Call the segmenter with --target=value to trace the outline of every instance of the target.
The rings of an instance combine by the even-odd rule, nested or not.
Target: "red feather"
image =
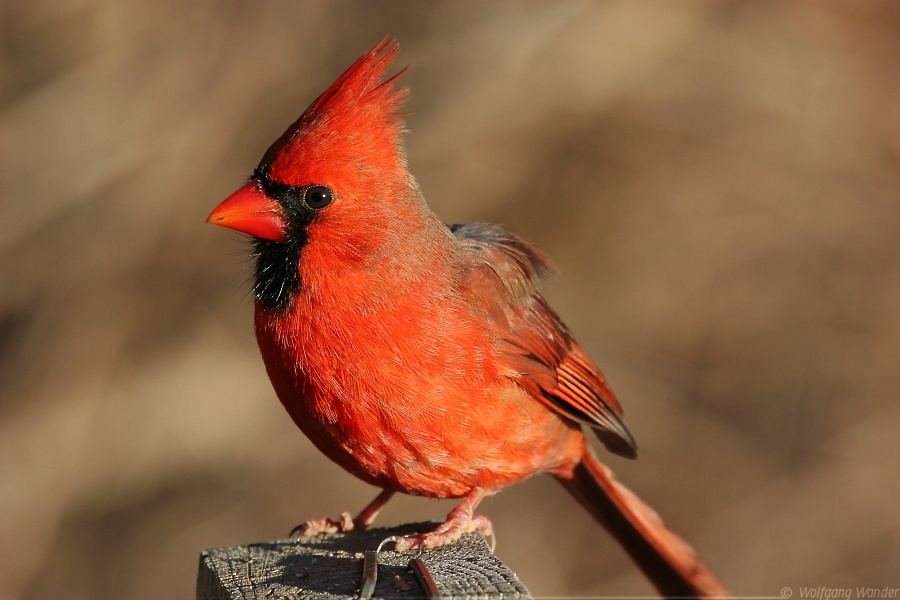
[[[493,305],[503,308],[502,323],[510,377],[530,393],[533,397],[561,415],[591,427],[609,450],[632,459],[636,456],[636,444],[621,419],[622,409],[600,370],[592,362],[557,315],[538,292],[537,282],[551,268],[545,256],[524,241],[499,227],[482,224],[471,224],[452,228],[461,243],[475,254],[473,262],[480,261],[484,268],[480,271],[482,278],[471,283],[477,297],[496,299],[503,287],[509,298]],[[485,282],[484,273],[491,274]],[[493,318],[500,316],[495,312]]]
[[[384,79],[399,49],[394,39],[385,38],[373,49],[361,57],[322,94],[305,111],[266,152],[259,166],[271,179],[292,185],[302,185],[334,176],[336,170],[348,169],[357,177],[371,177],[383,172],[405,168],[405,157],[400,143],[404,130],[398,112],[408,94],[408,88],[393,88],[405,69],[386,81]]]

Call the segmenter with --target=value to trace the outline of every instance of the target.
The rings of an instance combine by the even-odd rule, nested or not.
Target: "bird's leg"
[[[418,548],[429,549],[438,547],[452,543],[459,539],[463,534],[475,531],[480,531],[487,537],[493,537],[492,525],[487,517],[482,515],[474,516],[474,510],[483,498],[487,495],[485,491],[479,488],[475,488],[467,495],[461,503],[448,514],[446,520],[432,532],[416,534],[400,538],[395,547],[398,552]]]
[[[338,522],[326,517],[307,521],[295,527],[290,533],[290,537],[307,537],[319,534],[331,534],[339,532],[346,532],[356,530],[364,530],[368,528],[382,509],[393,495],[395,491],[385,489],[354,518],[347,512],[342,513]]]

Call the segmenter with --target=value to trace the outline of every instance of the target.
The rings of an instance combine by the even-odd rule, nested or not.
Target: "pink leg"
[[[493,537],[493,530],[490,521],[483,515],[473,517],[475,508],[487,494],[481,488],[474,488],[464,499],[460,504],[449,513],[444,523],[431,532],[407,536],[396,542],[395,549],[401,551],[417,548],[429,549],[439,547],[457,541],[463,534],[475,531],[481,531],[487,537]]]
[[[353,521],[357,529],[367,529],[372,523],[383,508],[393,495],[395,491],[386,489],[381,491],[377,497],[361,511]]]
[[[363,530],[369,527],[382,509],[393,495],[394,491],[385,489],[354,518],[347,512],[342,513],[338,522],[334,521],[329,518],[323,518],[306,521],[293,529],[290,533],[290,537],[300,536],[307,537],[319,534],[329,534],[352,531],[356,529]]]

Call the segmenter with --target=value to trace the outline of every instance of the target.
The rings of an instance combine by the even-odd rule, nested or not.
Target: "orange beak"
[[[287,223],[280,205],[263,193],[255,182],[251,181],[237,190],[216,207],[208,217],[207,222],[236,230],[253,236],[278,242],[285,242]]]

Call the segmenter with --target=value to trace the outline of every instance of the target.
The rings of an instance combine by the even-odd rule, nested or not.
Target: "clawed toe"
[[[465,534],[476,531],[480,531],[488,538],[492,540],[491,548],[493,552],[493,542],[494,538],[492,524],[486,516],[480,515],[464,519],[449,519],[431,532],[410,535],[395,540],[395,550],[400,552],[416,549],[432,549],[453,543]]]
[[[356,529],[354,521],[349,512],[345,512],[341,514],[339,521],[335,521],[329,518],[325,518],[310,520],[300,524],[292,529],[289,535],[290,538],[301,537],[310,537],[318,535],[328,535],[343,532],[348,532]]]

